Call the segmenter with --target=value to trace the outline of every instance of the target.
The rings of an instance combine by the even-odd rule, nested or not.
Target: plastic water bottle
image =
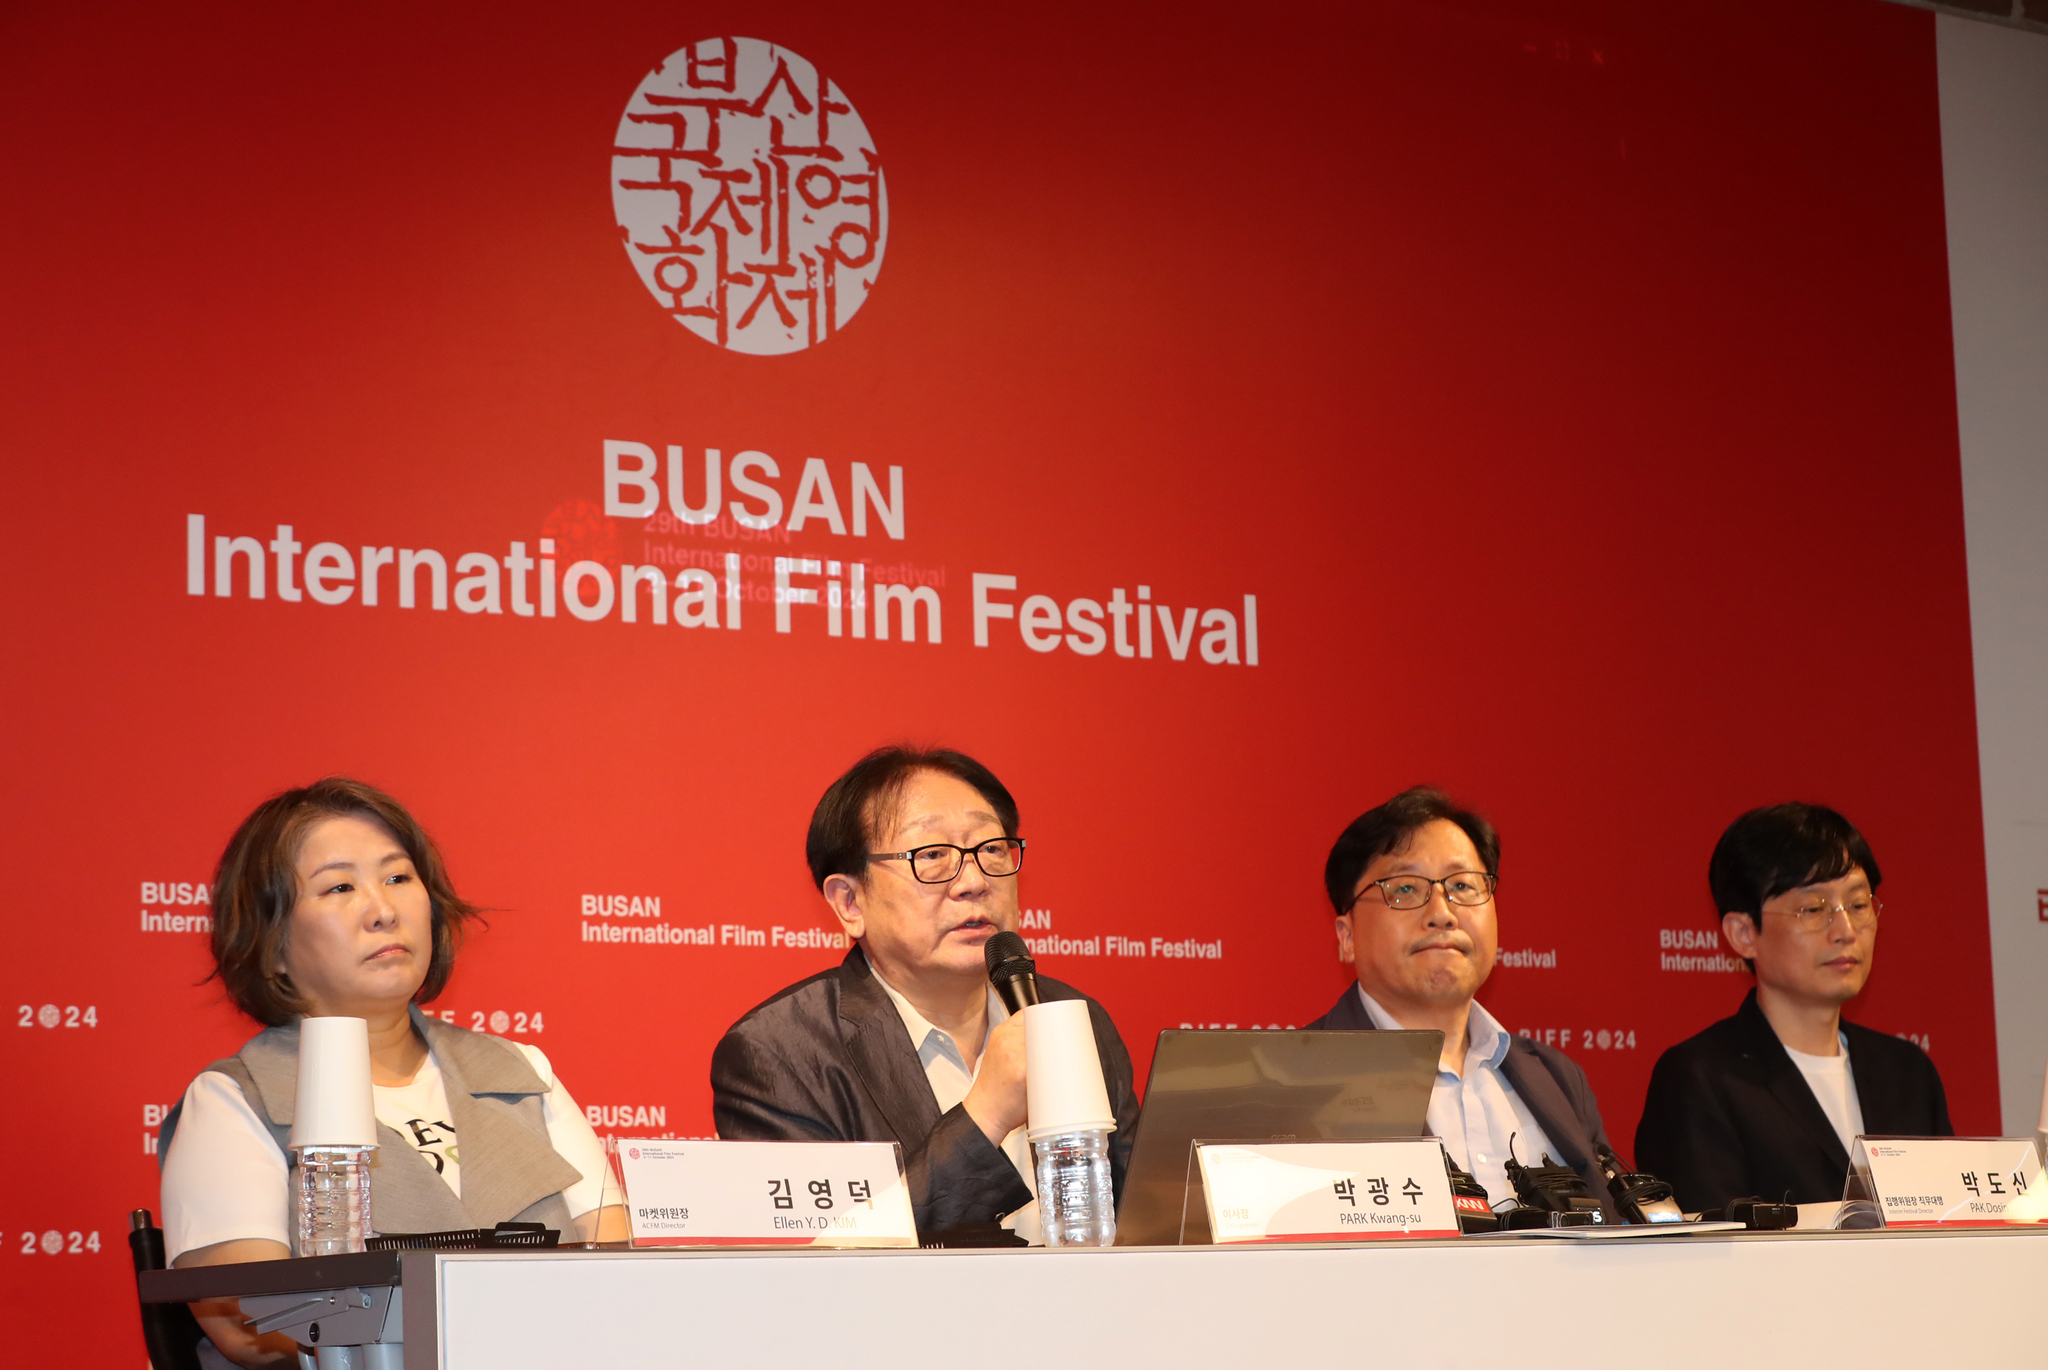
[[[321,1256],[365,1251],[367,1238],[373,1234],[369,1148],[309,1146],[301,1149],[298,1170],[298,1216],[296,1249],[299,1256]]]
[[[1094,1128],[1059,1134],[1033,1143],[1036,1154],[1037,1191],[1043,1236],[1048,1246],[1108,1246],[1114,1243],[1116,1227],[1115,1205],[1108,1151],[1108,1131]]]

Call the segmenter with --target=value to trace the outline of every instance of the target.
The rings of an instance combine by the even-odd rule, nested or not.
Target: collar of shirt
[[[927,1020],[905,996],[886,980],[869,960],[869,969],[897,1011],[929,1079],[936,1063],[944,1061],[955,1067],[969,1086],[978,1072],[979,1056],[973,1064],[966,1061],[960,1046],[951,1034]],[[987,1030],[991,1031],[1011,1015],[991,986],[987,991]],[[957,1097],[948,1099],[934,1079],[935,1093],[943,1113],[964,1100],[966,1088],[962,1086]]]
[[[1800,1052],[1788,1046],[1784,1048],[1795,1062],[1810,1061],[1827,1063],[1827,1068],[1832,1069],[1839,1068],[1837,1063],[1847,1063],[1849,1050],[1845,1032],[1838,1032],[1838,1053],[1831,1056],[1821,1056]]]
[[[1439,1066],[1426,1117],[1431,1134],[1442,1140],[1454,1163],[1474,1175],[1494,1203],[1514,1196],[1505,1170],[1506,1159],[1515,1154],[1537,1157],[1553,1150],[1548,1138],[1501,1070],[1511,1041],[1503,1026],[1475,1001],[1469,1006],[1467,1022],[1469,1041],[1462,1075]],[[1394,1030],[1402,1027],[1360,988],[1360,998],[1371,1020],[1381,1029]]]
[[[1508,1035],[1497,1020],[1475,1000],[1468,1005],[1468,1045],[1465,1060],[1466,1071],[1478,1066],[1498,1068],[1504,1059],[1510,1044]],[[1360,984],[1357,991],[1366,1012],[1377,1028],[1384,1030],[1406,1030],[1367,993]]]

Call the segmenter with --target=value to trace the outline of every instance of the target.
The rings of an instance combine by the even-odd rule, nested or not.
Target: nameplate
[[[1202,1144],[1197,1149],[1213,1242],[1217,1244],[1342,1241],[1388,1238],[1458,1236],[1459,1228],[1440,1141],[1429,1138],[1331,1143]]]
[[[2040,1158],[2032,1138],[1914,1138],[1873,1136],[1856,1138],[1846,1198],[1874,1201],[1886,1227],[1968,1226],[2048,1223],[2048,1189],[2044,1189]]]
[[[736,1246],[917,1247],[917,1234],[898,1143],[706,1141],[620,1138],[617,1144],[634,1247]]]

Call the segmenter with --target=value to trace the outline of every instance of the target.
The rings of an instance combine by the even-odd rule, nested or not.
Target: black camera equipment
[[[1611,1195],[1625,1223],[1634,1224],[1683,1222],[1684,1216],[1674,1197],[1673,1187],[1649,1174],[1627,1171],[1611,1148],[1601,1145],[1596,1154]]]
[[[1525,1206],[1516,1206],[1505,1211],[1500,1217],[1502,1230],[1514,1231],[1535,1228],[1589,1227],[1603,1224],[1603,1214],[1597,1210],[1554,1211]]]
[[[1558,1164],[1546,1153],[1538,1166],[1523,1166],[1511,1155],[1505,1166],[1506,1176],[1515,1189],[1520,1209],[1510,1211],[1505,1226],[1511,1229],[1527,1227],[1596,1225],[1605,1223],[1604,1209],[1583,1179],[1571,1167]],[[1586,1215],[1569,1222],[1556,1222],[1547,1217],[1539,1218],[1520,1216],[1523,1210],[1532,1210],[1539,1214]]]
[[[1701,1216],[1707,1220],[1722,1220],[1741,1223],[1750,1230],[1765,1231],[1781,1231],[1796,1227],[1798,1220],[1797,1206],[1789,1203],[1772,1203],[1755,1196],[1733,1199],[1723,1210],[1711,1210]]]
[[[1445,1165],[1449,1175],[1454,1208],[1461,1233],[1466,1235],[1500,1230],[1500,1218],[1492,1209],[1487,1192],[1474,1176],[1457,1166],[1445,1151]]]

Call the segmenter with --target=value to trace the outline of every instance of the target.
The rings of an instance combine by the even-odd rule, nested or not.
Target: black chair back
[[[189,1308],[183,1304],[140,1304],[138,1287],[138,1302],[147,1355],[154,1370],[201,1370],[197,1346],[203,1335]],[[148,1209],[132,1211],[129,1239],[135,1271],[166,1269],[164,1237]]]

